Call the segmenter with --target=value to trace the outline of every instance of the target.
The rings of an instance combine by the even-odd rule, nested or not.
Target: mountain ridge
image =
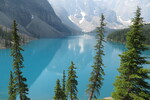
[[[149,19],[150,13],[149,11],[150,7],[150,1],[148,0],[123,0],[125,1],[119,0],[48,0],[49,2],[53,7],[53,8],[58,7],[62,7],[67,11],[68,15],[68,19],[78,26],[79,27],[85,32],[89,32],[95,29],[99,24],[99,16],[103,13],[106,19],[105,22],[107,23],[107,27],[109,28],[116,29],[120,29],[127,28],[131,23],[131,18],[133,18],[134,12],[138,5],[142,10],[142,16],[144,17],[144,21],[149,22],[150,22],[150,17]],[[57,15],[59,15],[59,12],[57,12],[57,9],[54,9]]]
[[[27,1],[21,0],[1,0],[0,9],[0,24],[6,27],[11,28],[12,21],[15,19],[17,21],[19,30],[22,33],[24,33],[32,37],[44,38],[55,37],[60,37],[68,35],[72,35],[73,31],[74,30],[69,29],[66,25],[64,25],[57,15],[55,13],[53,9],[50,4],[49,4],[47,0],[25,0]],[[29,29],[29,25],[31,27],[31,22],[33,26],[35,26],[40,23],[45,25],[40,25],[41,26],[34,29],[30,28]],[[46,29],[44,28],[47,27],[51,29]],[[48,30],[46,31],[41,31],[41,29],[44,30]],[[41,32],[39,33],[37,35],[37,32]],[[46,26],[44,27],[42,26]]]

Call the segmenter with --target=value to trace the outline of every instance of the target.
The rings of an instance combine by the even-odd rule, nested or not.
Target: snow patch
[[[80,24],[84,22],[83,21],[85,20],[86,13],[85,12],[81,12],[82,18],[79,22]]]
[[[71,17],[71,15],[69,16],[68,17],[71,22],[74,22]]]
[[[126,25],[130,25],[131,24],[131,20],[125,21],[120,17],[122,16],[117,16],[118,20],[123,24]]]
[[[32,15],[31,18],[34,19],[34,15]]]

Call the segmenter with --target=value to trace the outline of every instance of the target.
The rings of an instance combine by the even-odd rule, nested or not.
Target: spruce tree
[[[75,65],[72,61],[71,64],[71,65],[68,69],[68,77],[66,86],[67,88],[67,93],[70,98],[70,100],[78,100],[77,96],[78,90],[77,89],[78,81],[75,79],[78,78],[76,74],[75,68],[76,69]]]
[[[16,100],[16,92],[14,79],[12,71],[10,71],[10,76],[8,89],[8,93],[9,95],[8,100]]]
[[[63,100],[67,100],[66,89],[66,78],[65,71],[64,69],[63,73],[62,86],[63,96]]]
[[[102,13],[100,21],[100,25],[101,26],[97,27],[97,30],[98,34],[96,36],[97,42],[95,46],[96,55],[95,55],[94,59],[94,63],[93,67],[92,65],[93,69],[91,73],[91,77],[89,79],[88,89],[86,91],[89,95],[89,100],[92,100],[92,98],[96,98],[94,99],[98,98],[96,97],[100,95],[100,88],[102,87],[103,83],[102,81],[104,80],[103,77],[104,73],[103,66],[104,66],[103,62],[102,57],[104,54],[103,48],[104,48],[103,44],[104,40],[104,28],[105,24],[104,21],[105,19],[103,14]]]
[[[66,78],[65,71],[64,69],[63,73],[62,86],[62,90],[65,91],[66,91]]]
[[[147,48],[143,45],[143,41],[145,41],[146,37],[144,37],[142,32],[143,24],[143,19],[141,16],[141,10],[138,6],[137,9],[135,13],[135,17],[132,20],[131,30],[127,33],[126,41],[127,39],[126,45],[127,49],[121,56],[120,54],[121,59],[121,63],[119,68],[118,69],[118,70],[120,74],[117,78],[114,84],[115,87],[115,91],[112,93],[112,97],[116,100],[150,100],[150,85],[147,80],[150,79],[149,75],[150,71],[142,66],[145,64],[149,64],[149,63],[146,59],[148,58],[141,55],[143,51],[145,51]]]
[[[56,82],[55,91],[54,89],[55,94],[53,98],[55,100],[64,100],[63,97],[64,93],[63,95],[63,91],[60,84],[60,80],[58,78]]]
[[[12,32],[12,40],[13,44],[11,50],[11,55],[13,58],[13,68],[14,72],[13,76],[14,74],[14,79],[16,91],[16,95],[19,95],[20,100],[29,100],[28,96],[27,98],[28,90],[27,84],[24,83],[27,81],[26,79],[22,74],[22,73],[21,69],[24,68],[23,63],[24,60],[22,55],[21,52],[24,51],[21,47],[20,44],[20,38],[18,34],[18,31],[16,22],[14,19],[13,23]]]

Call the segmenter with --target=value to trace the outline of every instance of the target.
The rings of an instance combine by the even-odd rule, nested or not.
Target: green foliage
[[[66,78],[65,71],[64,69],[63,73],[62,86],[62,90],[65,91],[66,91]]]
[[[16,92],[14,79],[12,71],[10,71],[10,76],[8,89],[8,93],[9,95],[8,100],[16,100]]]
[[[7,27],[5,31],[3,27],[0,27],[0,39],[2,40],[3,38],[4,42],[4,46],[7,47],[11,47],[12,36],[10,32],[7,31]]]
[[[130,28],[125,28],[127,29],[123,29],[117,30],[113,32],[107,36],[107,39],[112,41],[124,43],[126,42],[126,37],[127,33],[132,29]],[[150,35],[150,24],[145,24],[142,30],[143,30],[143,33],[142,33],[144,37],[146,37],[145,41],[143,41],[144,44],[149,45],[150,45],[150,37],[149,39]]]
[[[65,100],[64,95],[65,95],[62,89],[60,84],[60,80],[59,79],[56,81],[55,92],[54,90],[55,94],[53,98],[55,100]]]
[[[78,90],[77,89],[78,81],[75,79],[78,78],[76,74],[76,70],[75,72],[76,67],[73,65],[76,65],[72,62],[71,61],[71,65],[68,69],[68,77],[66,86],[67,90],[67,94],[68,94],[71,100],[78,100],[77,96]]]
[[[127,34],[126,40],[127,40],[126,44],[127,50],[121,56],[120,54],[121,60],[121,64],[119,69],[118,67],[118,72],[119,70],[120,74],[117,78],[114,84],[115,88],[115,90],[112,94],[112,97],[116,100],[146,100],[150,99],[150,84],[146,81],[150,78],[149,76],[150,70],[143,68],[144,63],[145,64],[149,64],[149,62],[145,59],[148,57],[145,57],[141,56],[141,53],[147,49],[143,44],[143,41],[145,41],[145,37],[142,32],[143,24],[143,18],[139,16],[141,16],[141,9],[138,7],[134,17],[132,21],[133,25],[131,25],[131,29],[130,30]]]
[[[95,61],[93,66],[91,67],[93,67],[93,71],[91,73],[91,77],[89,78],[90,84],[88,84],[88,87],[87,92],[90,96],[89,95],[89,100],[92,100],[90,99],[95,98],[96,100],[97,96],[101,95],[100,94],[100,88],[101,88],[103,83],[102,81],[104,80],[102,76],[104,75],[104,71],[102,67],[103,66],[104,66],[102,59],[102,57],[104,54],[103,47],[104,47],[102,43],[104,42],[104,28],[105,24],[104,21],[105,19],[103,14],[102,13],[100,23],[100,27],[97,27],[98,33],[96,37],[97,41],[97,44],[95,46],[96,54],[94,58]]]
[[[64,69],[63,73],[62,86],[62,90],[64,95],[63,96],[63,100],[67,100],[66,85],[66,78],[65,71]]]
[[[3,47],[10,48],[12,45],[11,41],[12,43],[12,34],[10,30],[8,29],[6,28],[8,27],[4,27],[0,26],[0,42]],[[20,43],[23,44],[26,42],[24,41],[26,37],[25,36],[20,34],[19,36],[20,38]]]
[[[14,82],[16,83],[14,83],[16,91],[15,91],[18,96],[19,94],[20,100],[31,100],[27,97],[28,91],[27,84],[25,84],[26,80],[27,79],[23,77],[21,69],[25,66],[23,66],[23,61],[24,61],[23,57],[21,53],[22,50],[23,52],[23,50],[20,45],[20,38],[17,32],[18,31],[16,21],[13,22],[12,33],[12,40],[13,44],[11,50],[11,55],[13,58],[13,65],[14,75],[13,73],[14,77]]]

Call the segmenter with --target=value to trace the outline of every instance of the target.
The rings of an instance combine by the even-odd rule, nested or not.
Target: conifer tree
[[[149,63],[146,59],[148,58],[141,55],[143,51],[144,51],[147,49],[143,44],[143,40],[144,42],[146,38],[144,37],[142,32],[143,24],[143,19],[141,16],[141,10],[138,6],[137,9],[135,13],[135,17],[132,20],[131,30],[127,33],[127,37],[126,38],[127,40],[126,45],[127,49],[121,56],[120,54],[121,59],[121,63],[119,68],[118,69],[118,70],[120,74],[117,78],[114,84],[115,88],[115,90],[112,94],[112,97],[116,100],[150,100],[150,85],[147,80],[150,79],[149,75],[150,71],[142,66],[145,64],[149,64]]]
[[[63,95],[63,91],[60,84],[60,80],[58,78],[56,82],[55,91],[54,90],[55,94],[53,98],[55,100],[64,100],[63,97],[64,93]]]
[[[16,21],[14,19],[12,30],[12,40],[13,44],[11,50],[11,55],[13,58],[13,68],[14,72],[13,76],[14,74],[14,79],[16,91],[16,95],[19,95],[20,100],[29,100],[28,96],[27,98],[28,90],[27,84],[24,83],[27,81],[26,79],[22,74],[22,73],[21,69],[24,68],[23,63],[24,60],[22,55],[21,52],[24,51],[21,47],[20,44],[20,38],[17,32],[18,32]]]
[[[76,70],[75,72],[76,67],[73,65],[76,65],[72,62],[71,61],[71,65],[68,69],[68,77],[66,86],[67,88],[67,93],[70,98],[70,100],[78,100],[77,95],[78,91],[77,89],[78,81],[75,79],[78,78],[76,74]]]
[[[104,41],[104,28],[105,24],[104,21],[105,19],[103,14],[102,13],[100,21],[100,25],[101,26],[97,27],[98,32],[97,30],[98,34],[96,35],[97,43],[95,46],[96,54],[94,58],[95,61],[94,62],[93,69],[91,73],[91,77],[89,79],[88,89],[86,91],[89,95],[89,100],[93,100],[91,99],[94,98],[96,99],[98,95],[99,97],[100,93],[100,88],[102,87],[103,83],[102,81],[104,80],[103,78],[104,72],[103,68],[104,64],[103,65],[102,57],[104,54],[103,48],[104,48],[103,44],[102,44]]]
[[[10,72],[10,76],[8,89],[8,93],[9,95],[8,100],[16,100],[16,95],[15,84],[13,74],[11,70]]]
[[[65,71],[64,69],[63,73],[62,86],[63,96],[63,100],[67,100],[66,89],[66,78]]]
[[[65,71],[64,69],[63,73],[62,86],[62,90],[65,91],[66,91],[66,78]]]
[[[7,48],[11,46],[11,38],[10,34],[7,29],[7,26],[3,32],[4,36],[4,42],[5,40],[4,45],[6,48]]]

